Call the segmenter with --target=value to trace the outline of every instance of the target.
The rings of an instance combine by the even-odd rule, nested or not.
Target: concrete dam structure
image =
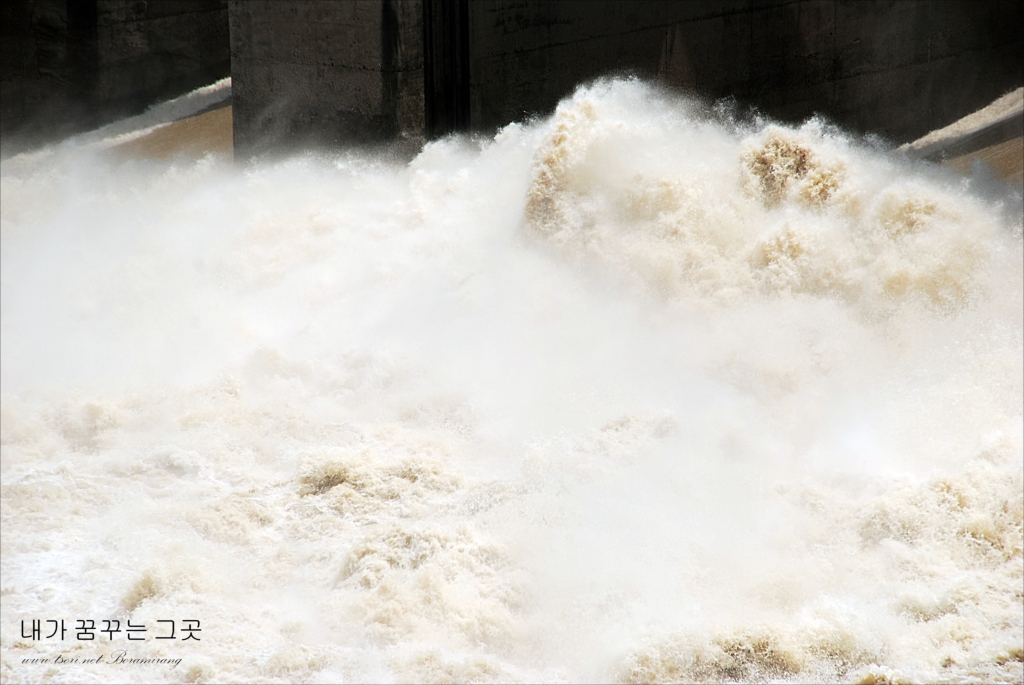
[[[819,113],[849,130],[877,133],[894,142],[906,142],[962,117],[1024,82],[1021,2],[1014,1],[966,2],[837,2],[833,0],[704,1],[628,0],[476,0],[312,0],[286,3],[266,1],[230,2],[235,151],[242,158],[272,149],[408,138],[429,139],[457,131],[491,131],[508,123],[547,113],[579,84],[607,75],[637,75],[714,101],[727,96],[777,119],[795,121]]]
[[[695,0],[687,3],[664,0],[277,0],[226,1],[19,0],[2,5],[2,127],[4,156],[83,130],[96,127],[230,75],[233,81],[234,148],[241,160],[262,152],[402,139],[412,144],[458,131],[490,132],[505,124],[547,114],[580,84],[605,76],[633,75],[712,101],[728,97],[783,121],[798,121],[817,113],[852,131],[877,133],[894,143],[905,143],[978,109],[1024,81],[1020,0],[845,2],[830,0]]]

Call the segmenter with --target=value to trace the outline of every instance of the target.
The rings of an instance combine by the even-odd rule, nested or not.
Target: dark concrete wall
[[[422,137],[424,128],[422,26],[421,0],[307,0],[295,3],[273,0],[231,1],[229,10],[231,39],[235,145],[236,157],[243,159],[276,149],[385,140],[404,134]]]
[[[685,2],[666,0],[560,0],[552,3],[529,0],[477,0],[470,3],[470,108],[473,127],[489,129],[534,113],[547,113],[579,83],[616,71],[657,78],[669,85],[713,99],[730,96],[784,120],[800,120],[818,112],[853,130],[877,132],[895,141],[908,141],[973,111],[1024,82],[1021,0],[729,0]]]
[[[5,0],[0,6],[2,58],[0,64],[0,126],[5,154],[143,111],[149,104],[176,96],[229,75],[230,67],[226,0]]]
[[[712,100],[728,96],[782,120],[801,120],[818,112],[855,131],[880,133],[894,142],[908,141],[979,108],[1024,81],[1021,0],[301,0],[285,1],[231,2],[236,151],[245,155],[278,146],[444,135],[453,130],[491,130],[506,123],[549,112],[580,83],[612,73],[633,73]]]

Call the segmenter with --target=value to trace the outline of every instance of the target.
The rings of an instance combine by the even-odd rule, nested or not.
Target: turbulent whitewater
[[[1020,195],[979,173],[971,177],[911,160],[815,120],[789,127],[666,95],[638,81],[608,81],[582,88],[546,120],[508,126],[491,139],[452,138],[428,144],[411,163],[358,154],[299,157],[238,170],[221,159],[119,162],[70,144],[2,164],[2,674],[5,681],[487,682],[526,681],[1020,682],[1024,674],[1024,494],[1024,289]],[[20,621],[200,619],[201,642],[23,639]],[[55,656],[91,658],[120,649],[136,659],[181,659],[181,663],[56,665],[23,661]]]

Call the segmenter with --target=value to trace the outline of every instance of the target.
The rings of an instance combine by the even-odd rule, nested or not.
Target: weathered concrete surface
[[[549,112],[576,84],[616,70],[659,79],[668,84],[713,99],[730,96],[785,120],[799,120],[818,112],[853,130],[876,132],[901,143],[957,119],[1024,82],[1021,2],[1017,1],[938,1],[730,0],[688,2],[619,0],[565,0],[547,3],[528,0],[481,0],[470,3],[471,115],[473,127],[491,128],[536,112]]]
[[[229,9],[231,37],[235,143],[236,156],[244,158],[274,149],[315,145],[334,145],[394,138],[401,134],[422,136],[424,128],[422,33],[422,14],[419,0],[314,0],[288,3],[274,0],[232,1]]]
[[[230,68],[226,0],[5,0],[0,6],[2,58],[0,62],[0,127],[5,155],[50,140],[137,113],[157,101],[168,99],[227,76]]]
[[[1024,81],[1021,1],[1017,0],[917,0],[845,2],[833,0],[449,0],[298,0],[291,2],[231,2],[236,151],[244,155],[283,144],[342,144],[363,140],[442,135],[454,130],[487,130],[551,110],[580,83],[609,74],[635,73],[712,100],[728,96],[782,120],[800,120],[819,112],[851,130],[881,134],[894,142],[906,142],[975,110]]]

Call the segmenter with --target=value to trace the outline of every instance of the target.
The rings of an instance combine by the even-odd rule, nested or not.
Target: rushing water
[[[582,88],[547,120],[507,127],[493,139],[431,142],[410,164],[361,156],[305,157],[238,171],[222,160],[116,163],[69,145],[33,160],[5,160],[2,175],[2,673],[5,681],[823,681],[1018,681],[1022,678],[1023,367],[1021,198],[991,182],[908,161],[814,121],[797,128],[744,120],[665,96],[635,80]],[[20,620],[161,620],[201,620],[200,642],[21,638]],[[108,663],[121,648],[132,658],[182,659],[178,665]],[[78,664],[25,663],[61,654]]]

